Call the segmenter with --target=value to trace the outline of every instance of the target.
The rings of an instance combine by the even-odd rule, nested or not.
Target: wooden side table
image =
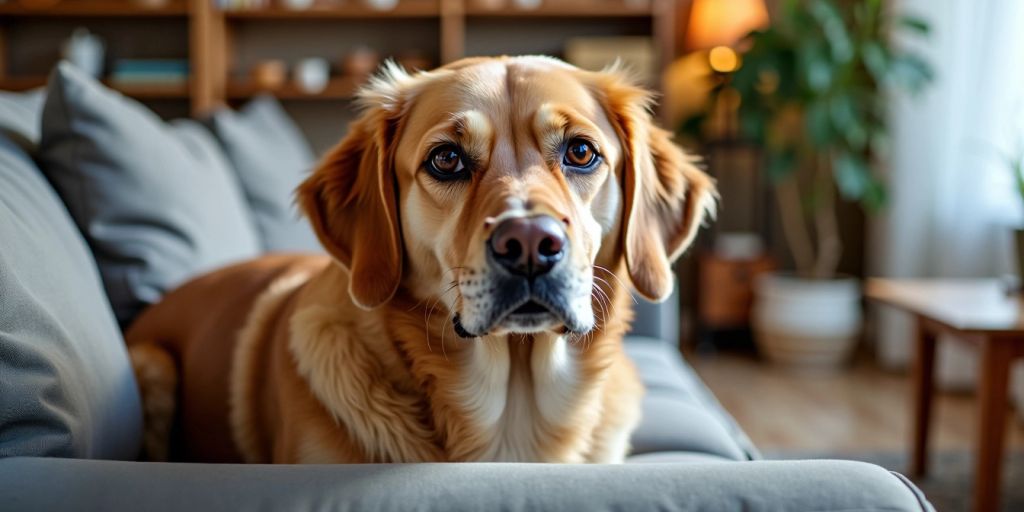
[[[927,448],[933,396],[936,343],[938,334],[948,334],[960,341],[973,344],[980,349],[981,359],[978,378],[979,409],[973,508],[976,512],[996,511],[998,507],[1008,399],[1009,376],[1012,363],[1018,358],[1024,357],[1024,302],[1020,297],[1006,295],[999,280],[906,280],[870,279],[864,291],[869,299],[895,307],[913,315],[918,323],[912,372],[913,404],[911,460],[910,473],[915,476],[924,476],[927,468]]]

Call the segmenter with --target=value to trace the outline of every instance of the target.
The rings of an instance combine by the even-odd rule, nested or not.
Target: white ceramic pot
[[[398,5],[398,0],[364,0],[367,5],[373,9],[380,11],[386,11],[394,9]]]
[[[283,4],[287,9],[292,10],[306,10],[312,7],[314,3],[314,0],[284,0]]]
[[[541,4],[543,0],[514,0],[514,4],[520,9],[529,10],[537,9]]]
[[[799,366],[834,367],[846,361],[856,344],[862,325],[861,294],[860,285],[856,279],[845,277],[823,280],[811,280],[785,274],[767,274],[758,279],[755,285],[755,301],[752,320],[758,349],[772,361]]]
[[[330,65],[326,59],[314,57],[300,60],[294,67],[294,78],[299,89],[308,94],[317,94],[323,91],[329,83],[330,77]]]

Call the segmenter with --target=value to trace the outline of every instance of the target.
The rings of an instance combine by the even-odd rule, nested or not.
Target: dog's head
[[[556,329],[583,334],[595,326],[592,296],[598,263],[617,269],[623,257],[629,278],[638,293],[655,301],[669,296],[674,284],[670,264],[694,238],[706,212],[714,206],[714,184],[672,143],[667,132],[654,126],[649,111],[651,96],[616,71],[586,72],[547,57],[465,59],[434,71],[410,75],[391,65],[360,94],[364,111],[347,136],[298,190],[298,199],[326,250],[350,271],[349,292],[355,304],[368,310],[389,301],[401,285],[418,299],[439,299],[454,315],[456,332],[465,337],[513,332],[525,333]]]

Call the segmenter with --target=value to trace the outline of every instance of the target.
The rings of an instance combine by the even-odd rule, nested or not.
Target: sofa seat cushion
[[[632,439],[633,455],[666,451],[696,452],[736,460],[746,460],[760,457],[747,437],[680,356],[674,347],[660,340],[631,336],[625,343],[627,353],[635,363],[645,385],[646,393],[643,402],[643,418]]]
[[[66,209],[27,154],[11,141],[0,135],[0,457],[24,455],[130,459],[136,457],[140,441],[141,412],[134,378],[114,316],[105,297],[95,263]]]
[[[316,163],[314,154],[298,128],[273,96],[260,96],[238,111],[223,109],[211,115],[210,124],[221,144],[244,191],[265,251],[323,251],[309,224],[299,213],[295,206],[294,191]]]
[[[193,120],[167,124],[144,106],[109,89],[65,62],[52,72],[43,113],[43,127],[38,157],[43,170],[68,208],[95,255],[109,299],[122,326],[127,325],[142,308],[159,300],[167,290],[197,274],[237,260],[253,257],[260,252],[260,244],[238,185],[227,161],[212,134]]]

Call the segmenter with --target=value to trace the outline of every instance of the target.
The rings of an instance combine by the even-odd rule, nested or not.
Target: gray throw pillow
[[[30,153],[35,151],[40,135],[40,119],[45,96],[45,89],[40,88],[29,91],[21,92],[0,91],[0,133]]]
[[[294,191],[315,163],[315,157],[299,129],[277,101],[272,96],[262,96],[255,99],[238,112],[224,109],[212,115],[210,123],[232,164],[244,191],[266,251],[322,251],[308,222],[298,213],[293,200]]]
[[[51,75],[43,115],[42,135],[38,155],[43,171],[58,192],[93,251],[115,313],[122,326],[127,326],[142,308],[159,300],[165,292],[194,275],[234,261],[258,255],[259,241],[235,178],[213,137],[198,124],[187,120],[170,126],[140,104],[110,90],[67,63],[61,63]]]
[[[104,294],[95,263],[65,207],[29,157],[11,141],[0,134],[0,456],[58,456],[63,457],[132,459],[137,456],[141,437],[141,413],[136,386],[118,326]]]

